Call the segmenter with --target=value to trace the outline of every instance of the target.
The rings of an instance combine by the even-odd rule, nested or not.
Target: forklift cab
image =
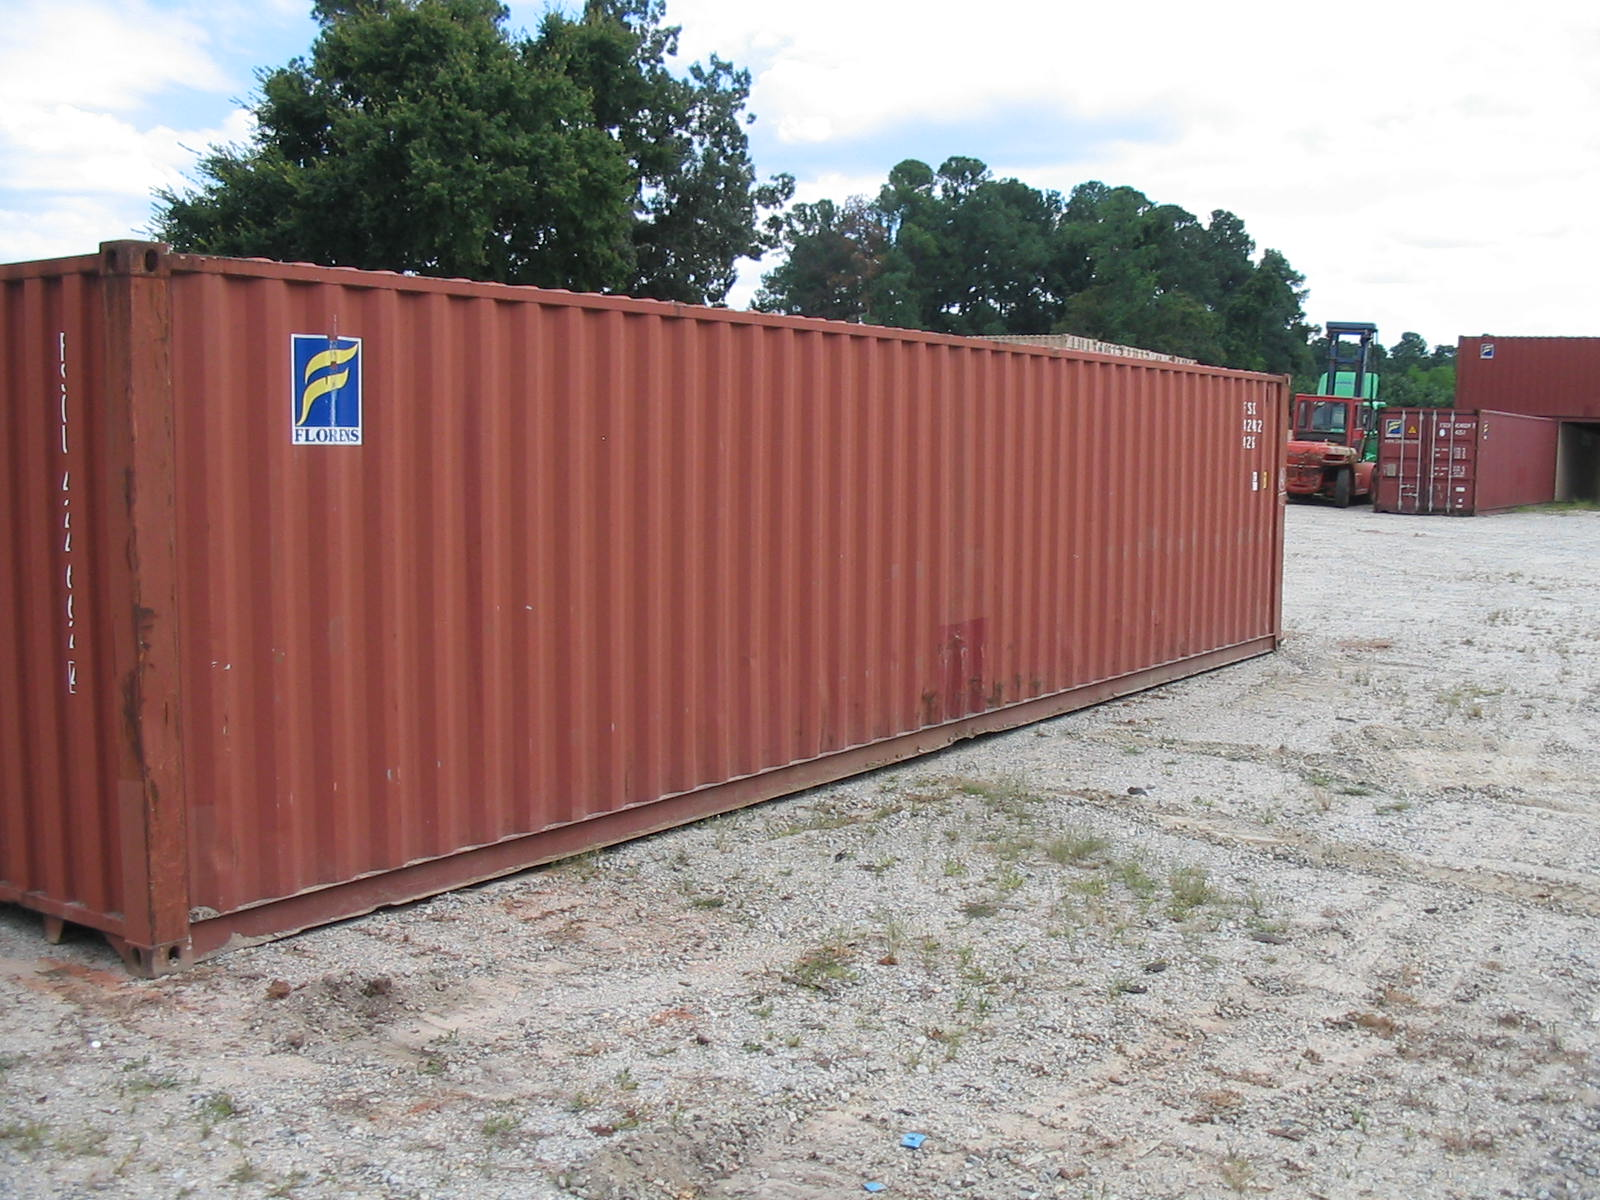
[[[1292,437],[1298,441],[1325,442],[1355,447],[1363,459],[1367,458],[1369,449],[1375,452],[1378,433],[1377,414],[1378,406],[1375,402],[1343,398],[1303,395],[1298,398]]]

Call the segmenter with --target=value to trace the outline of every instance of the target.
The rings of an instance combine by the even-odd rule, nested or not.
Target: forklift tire
[[[1351,504],[1353,483],[1352,478],[1352,472],[1348,469],[1342,469],[1336,473],[1333,489],[1333,500],[1336,507],[1341,509],[1346,508]]]

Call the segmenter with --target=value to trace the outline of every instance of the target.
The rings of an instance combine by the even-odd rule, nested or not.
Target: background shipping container
[[[1560,422],[1512,413],[1421,408],[1384,410],[1379,417],[1381,435],[1373,504],[1376,511],[1428,515],[1476,515],[1555,500]]]
[[[12,616],[0,638],[0,897],[106,933],[138,970],[160,972],[216,952],[600,846],[1272,650],[1279,635],[1283,378],[650,302],[325,268],[171,254],[157,244],[107,243],[97,255],[0,267],[0,602]]]
[[[1483,337],[1463,337],[1458,340],[1456,407],[1465,411],[1482,409],[1600,423],[1600,337]]]

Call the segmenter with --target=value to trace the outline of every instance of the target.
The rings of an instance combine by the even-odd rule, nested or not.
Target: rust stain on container
[[[178,255],[144,243],[108,243],[99,255],[0,268],[4,398],[0,600],[15,617],[0,641],[0,897],[106,932],[146,972],[677,824],[1272,650],[1279,635],[1283,515],[1277,468],[1287,382],[1279,377],[639,301],[317,267]]]
[[[1395,513],[1470,516],[1555,500],[1560,422],[1508,412],[1423,409],[1389,409],[1380,414],[1381,435],[1373,501],[1375,510]]]
[[[1456,406],[1462,410],[1489,410],[1600,423],[1600,337],[1483,337],[1463,337],[1458,340]]]

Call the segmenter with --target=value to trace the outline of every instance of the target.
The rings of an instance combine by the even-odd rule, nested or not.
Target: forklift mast
[[[1324,329],[1328,344],[1327,370],[1319,382],[1319,394],[1373,400],[1377,398],[1378,377],[1371,369],[1371,354],[1377,326],[1369,322],[1328,322]]]

